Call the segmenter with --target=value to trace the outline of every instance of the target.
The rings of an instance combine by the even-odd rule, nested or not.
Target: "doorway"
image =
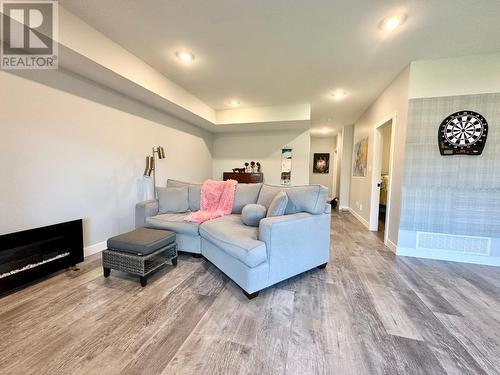
[[[388,238],[388,231],[390,220],[391,177],[392,173],[392,160],[394,137],[394,132],[395,116],[387,121],[383,122],[375,128],[374,141],[374,157],[372,181],[372,191],[369,230],[376,232],[386,245]]]

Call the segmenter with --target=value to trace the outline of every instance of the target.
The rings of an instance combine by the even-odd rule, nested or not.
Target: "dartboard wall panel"
[[[467,155],[481,155],[486,143],[488,132],[488,125],[486,119],[479,113],[472,111],[460,111],[452,114],[444,119],[439,127],[438,136],[438,142],[441,155],[454,155],[458,154]]]
[[[400,229],[406,232],[409,238],[415,238],[415,232],[435,232],[459,235],[480,236],[500,239],[500,93],[424,98],[414,98],[409,101],[404,163],[404,177],[401,202]],[[455,156],[442,156],[436,143],[440,124],[451,127],[450,140],[458,145],[453,150]],[[474,150],[478,145],[483,147],[481,156],[462,156],[460,146],[467,151]],[[463,129],[470,134],[468,122],[473,128],[472,139],[467,141],[461,135]],[[472,111],[477,113],[476,117],[486,125],[482,133],[476,120],[472,119]],[[453,130],[455,125],[460,129],[460,133]],[[487,142],[482,141],[487,133]]]

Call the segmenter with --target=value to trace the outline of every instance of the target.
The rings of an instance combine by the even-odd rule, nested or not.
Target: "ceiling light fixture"
[[[394,30],[405,22],[406,18],[406,15],[393,15],[385,18],[380,22],[379,27],[382,30],[387,31],[389,32]]]
[[[235,107],[241,104],[240,103],[238,100],[234,99],[229,101],[228,100],[228,104],[233,107]]]
[[[347,94],[346,92],[341,90],[338,90],[334,92],[330,95],[332,96],[334,100],[339,101],[343,99],[347,96]]]
[[[195,58],[194,54],[190,52],[186,51],[177,51],[176,54],[177,57],[182,61],[186,63],[188,63],[192,62]]]

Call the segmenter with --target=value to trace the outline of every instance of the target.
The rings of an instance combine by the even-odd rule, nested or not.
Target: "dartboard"
[[[439,146],[441,155],[467,154],[470,155],[481,155],[486,142],[488,126],[487,122],[483,116],[476,112],[470,111],[461,111],[452,114],[443,120],[439,128]]]

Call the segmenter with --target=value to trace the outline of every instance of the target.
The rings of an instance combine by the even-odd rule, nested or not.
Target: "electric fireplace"
[[[0,294],[18,287],[62,269],[67,268],[83,261],[83,240],[82,219],[72,221],[0,236]]]

